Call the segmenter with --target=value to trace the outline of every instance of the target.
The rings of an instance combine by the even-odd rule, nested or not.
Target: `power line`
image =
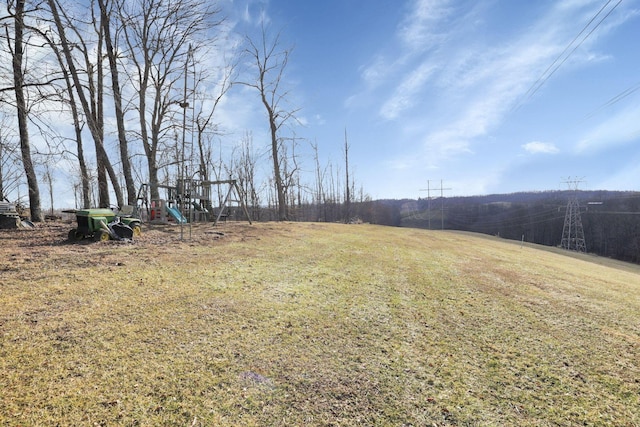
[[[596,109],[584,117],[584,121],[592,117],[597,113],[605,108],[615,104],[625,98],[631,95],[640,89],[640,82],[639,82],[626,89],[610,99],[605,103],[600,106]]]
[[[506,218],[499,220],[502,222],[490,222],[478,224],[478,227],[487,228],[499,228],[503,230],[506,229],[520,229],[524,227],[532,226],[537,224],[552,223],[565,217],[561,215],[551,217],[535,221],[529,221],[521,223],[509,223],[506,221],[514,221],[514,218]],[[448,223],[459,226],[464,225],[469,225],[465,222],[462,222],[458,219],[460,218],[448,216],[447,219]]]
[[[554,208],[515,216],[503,216],[506,215],[510,215],[511,213],[508,208],[503,211],[495,214],[492,218],[483,218],[482,226],[502,226],[506,220],[513,222],[522,222],[523,225],[547,222],[553,219],[562,218],[562,216],[555,215],[559,212],[558,208]],[[477,217],[477,215],[470,215],[460,214],[454,211],[453,213],[449,212],[447,216],[448,221],[467,222]]]
[[[613,0],[608,0],[596,14],[591,19],[574,38],[567,46],[532,85],[525,94],[523,100],[517,104],[514,110],[516,110],[525,102],[532,98],[537,92],[548,80],[568,59],[602,23],[620,4],[623,0],[619,0],[607,13],[571,51],[567,54],[566,54],[579,37],[584,33]]]
[[[640,215],[640,212],[636,212],[616,211],[594,211],[594,214],[598,214],[615,215]]]

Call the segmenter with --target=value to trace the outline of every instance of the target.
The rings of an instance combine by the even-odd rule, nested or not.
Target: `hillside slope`
[[[66,227],[50,230],[50,239],[25,232],[0,232],[0,424],[7,425],[415,425],[612,425],[640,425],[640,275],[635,267],[619,268],[594,263],[590,257],[575,258],[510,242],[460,233],[360,225],[292,223],[262,223],[252,226],[230,223],[214,230],[209,226],[194,227],[181,242],[177,228],[147,228],[135,243],[65,244]]]
[[[563,237],[576,237],[575,229],[572,236],[563,236],[568,201],[575,198],[580,214],[586,251],[604,257],[640,264],[640,192],[606,191],[546,191],[537,192],[442,198],[434,200],[425,199],[413,200],[393,200],[379,201],[376,209],[371,209],[379,215],[361,215],[365,221],[379,224],[428,229],[464,230],[550,246],[560,246]]]

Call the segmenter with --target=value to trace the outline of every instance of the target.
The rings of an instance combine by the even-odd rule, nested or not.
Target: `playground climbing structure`
[[[241,208],[248,222],[252,223],[250,215],[244,200],[242,189],[234,179],[224,180],[205,180],[187,179],[185,180],[178,180],[175,186],[165,185],[158,185],[159,190],[164,190],[164,198],[149,200],[148,184],[143,184],[138,193],[137,208],[143,220],[150,223],[173,223],[180,224],[198,222],[213,222],[215,226],[222,218],[226,218],[231,207],[236,206]],[[214,208],[212,194],[217,193],[218,205]],[[222,192],[226,189],[226,193]]]

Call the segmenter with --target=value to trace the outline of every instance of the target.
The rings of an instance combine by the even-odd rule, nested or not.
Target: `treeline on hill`
[[[325,200],[319,203],[311,202],[302,199],[298,202],[288,206],[289,220],[299,222],[338,222],[353,223],[364,222],[381,225],[401,226],[401,201],[373,200],[369,197],[362,196],[349,203],[339,197],[332,199]],[[250,198],[245,198],[245,202],[252,220],[261,221],[275,221],[279,219],[276,203],[272,202],[265,205],[252,204]],[[237,206],[229,207],[228,218],[238,221],[242,221],[247,218],[241,208]]]
[[[498,195],[409,200],[385,200],[355,204],[353,208],[354,214],[364,221],[384,225],[421,228],[461,230],[475,232],[550,246],[560,246],[568,201],[574,197],[578,200],[587,251],[598,255],[640,264],[640,192],[600,191],[549,191],[544,192],[528,192]]]

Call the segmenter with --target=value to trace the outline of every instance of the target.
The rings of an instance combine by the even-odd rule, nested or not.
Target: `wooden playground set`
[[[251,225],[251,218],[244,199],[243,193],[236,180],[216,180],[178,179],[176,186],[158,185],[159,190],[164,191],[165,198],[151,200],[149,196],[149,184],[143,184],[138,191],[136,209],[140,219],[144,222],[154,224],[180,224],[200,222],[213,222],[214,227],[221,220],[226,220],[232,209],[240,208]],[[215,187],[217,190],[216,205],[214,205],[212,197]],[[226,194],[222,191],[226,185]]]

